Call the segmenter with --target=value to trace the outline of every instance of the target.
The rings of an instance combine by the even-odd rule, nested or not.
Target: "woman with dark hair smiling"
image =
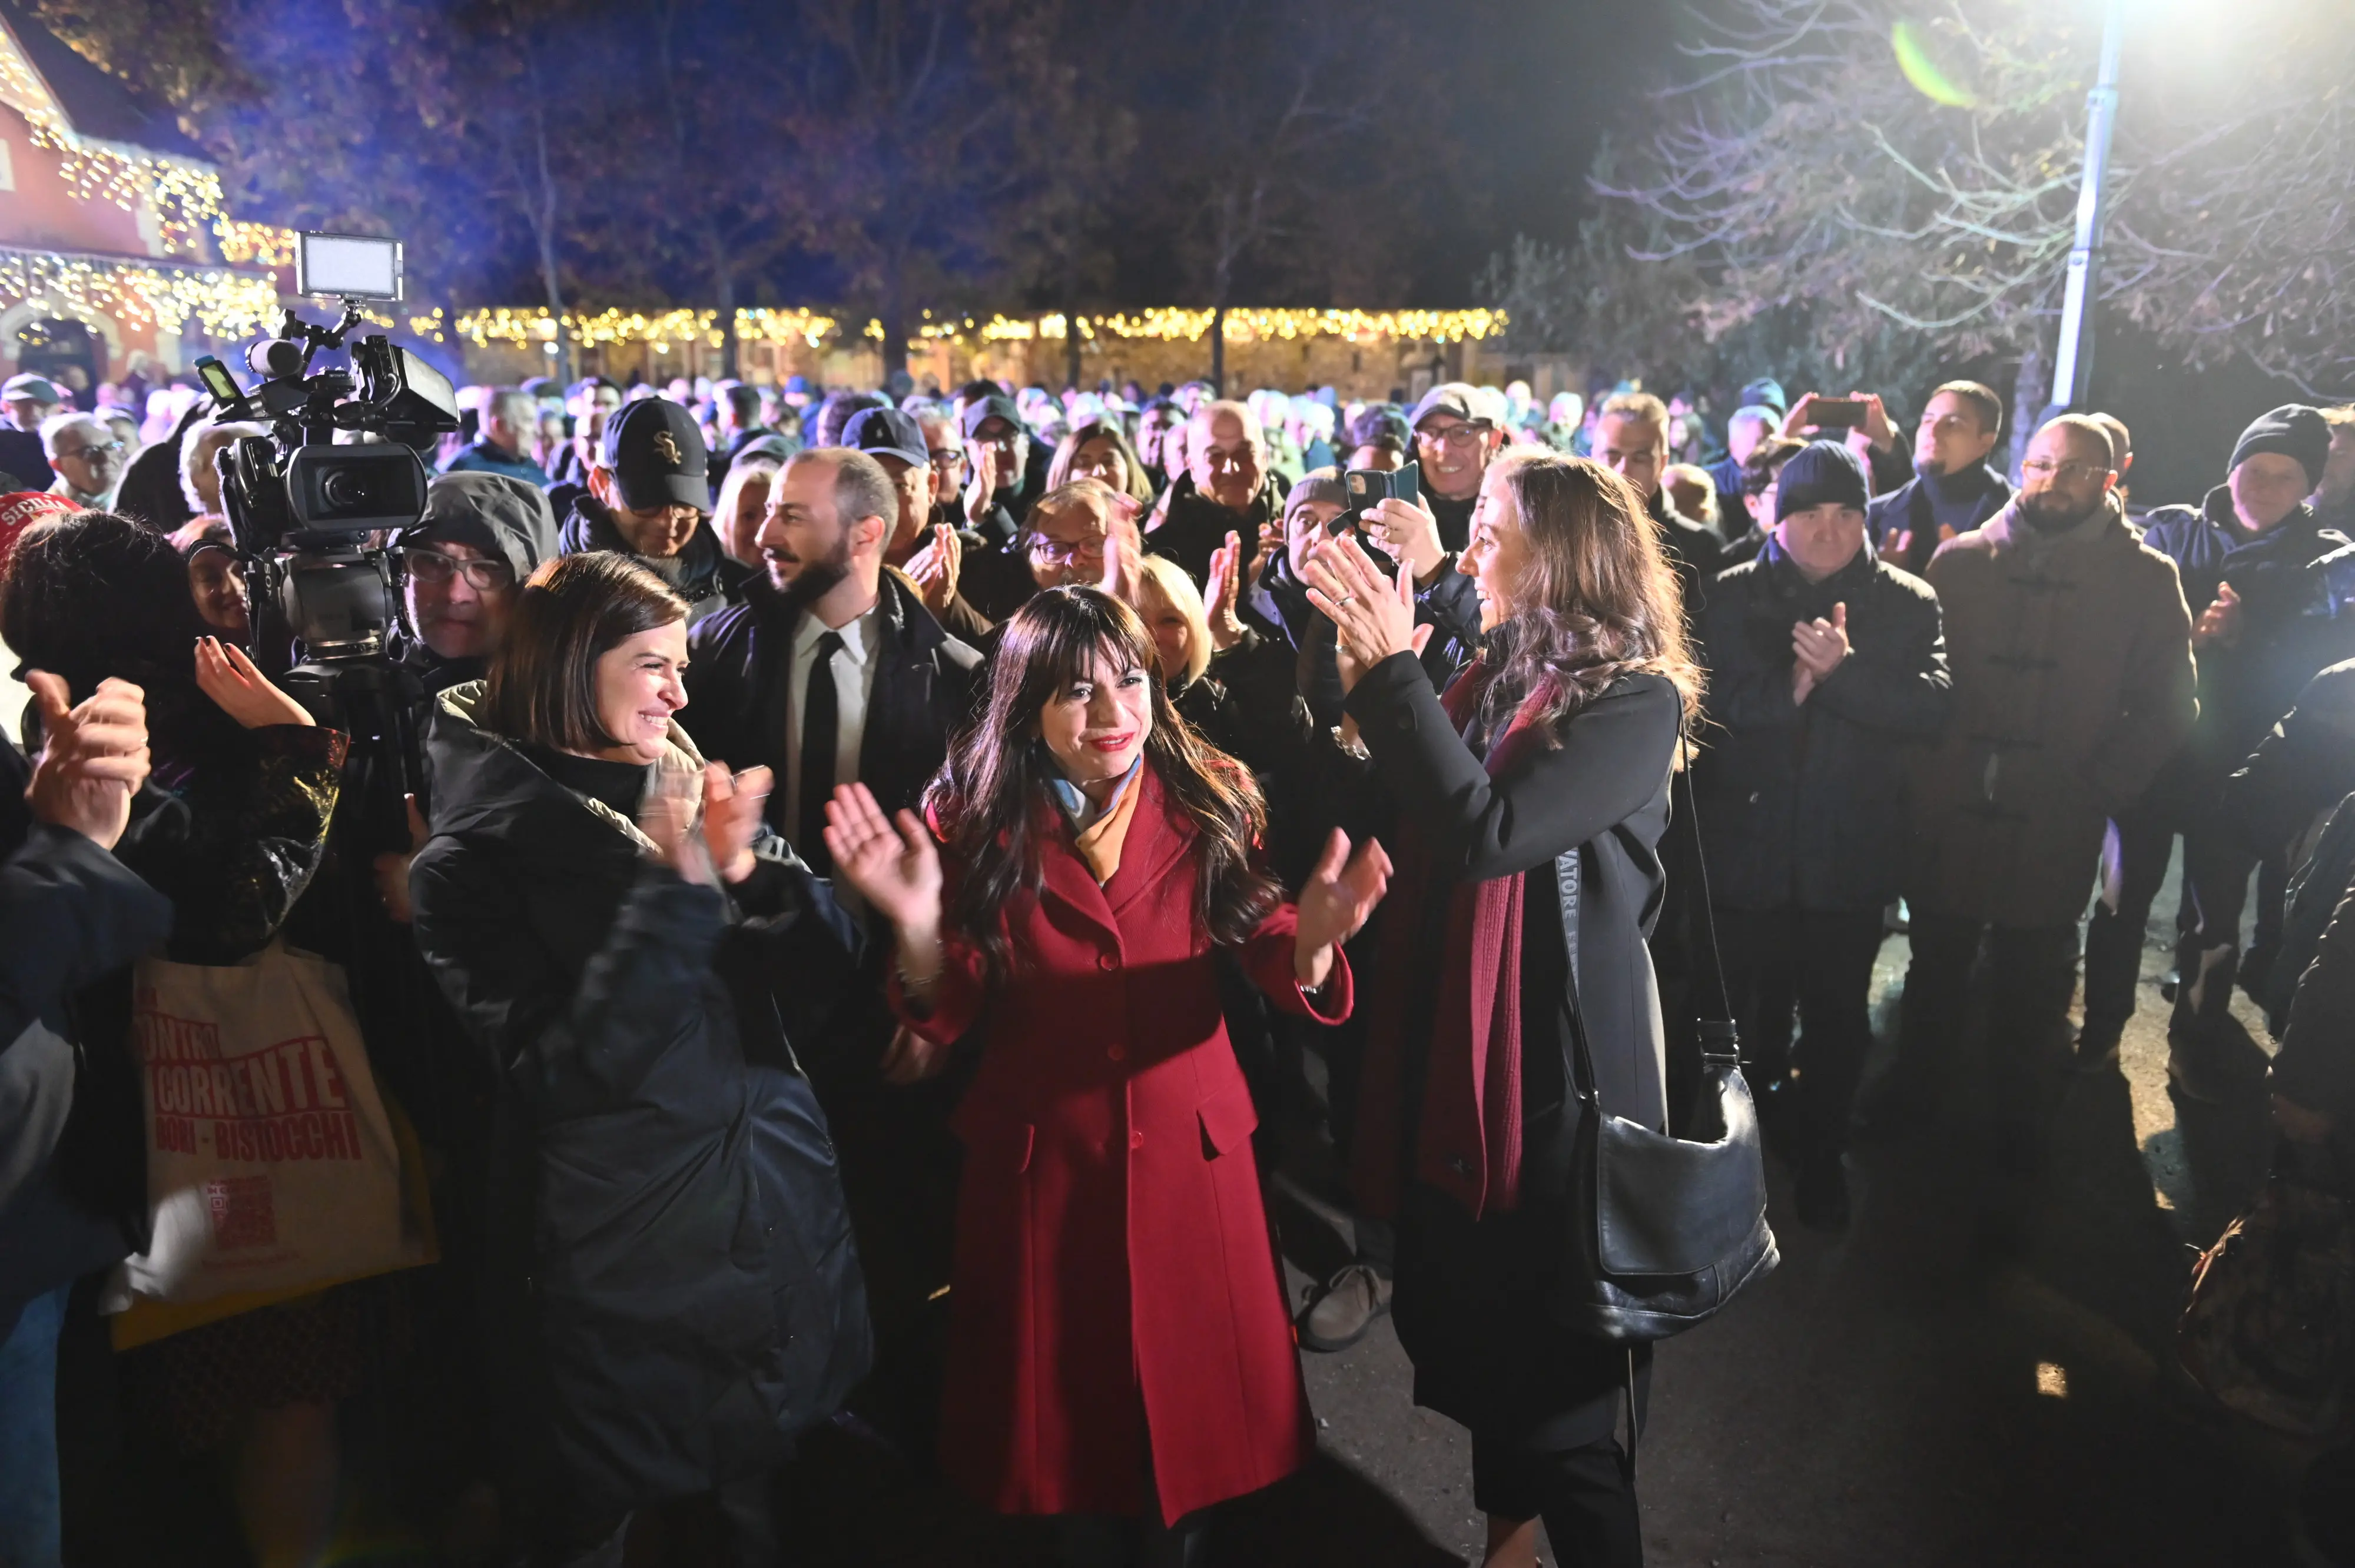
[[[1094,588],[1048,588],[1004,626],[983,710],[956,740],[926,802],[944,851],[912,812],[887,821],[860,786],[838,790],[826,834],[838,871],[894,928],[896,994],[921,1065],[935,1065],[969,1028],[980,1033],[980,1066],[955,1118],[966,1150],[954,1273],[942,1463],[962,1489],[1002,1513],[1066,1515],[1066,1556],[1076,1562],[1124,1563],[1139,1548],[1182,1561],[1201,1509],[1275,1482],[1305,1463],[1314,1441],[1252,1150],[1253,1107],[1222,1022],[1213,949],[1223,947],[1280,1008],[1331,1022],[1348,1015],[1351,983],[1340,948],[1382,895],[1390,863],[1371,842],[1352,856],[1337,831],[1294,906],[1258,863],[1266,810],[1250,772],[1200,741],[1171,707],[1149,633],[1128,606]]]
[[[1046,488],[1051,492],[1074,480],[1093,479],[1136,502],[1140,509],[1149,508],[1155,500],[1150,480],[1138,455],[1117,420],[1100,418],[1080,421],[1059,442],[1047,471]]]
[[[864,1295],[824,1120],[787,1038],[854,969],[854,931],[822,884],[761,827],[767,769],[735,775],[701,758],[677,725],[688,606],[659,577],[622,555],[590,552],[544,563],[519,593],[488,680],[443,692],[427,740],[434,780],[432,835],[410,870],[416,936],[439,980],[487,1055],[498,1086],[488,1188],[488,1347],[517,1473],[509,1491],[538,1563],[618,1562],[618,1532],[640,1505],[718,1489],[742,1563],[777,1560],[766,1485],[800,1428],[832,1413],[870,1358]]]
[[[1398,1221],[1394,1315],[1400,1339],[1416,1367],[1415,1399],[1471,1429],[1475,1499],[1489,1517],[1488,1564],[1532,1566],[1540,1515],[1559,1560],[1587,1567],[1642,1562],[1631,1457],[1614,1436],[1631,1389],[1640,1415],[1650,1357],[1556,1327],[1546,1305],[1565,1265],[1567,1183],[1582,1112],[1571,1076],[1571,1017],[1582,1019],[1603,1112],[1664,1128],[1662,1021],[1645,938],[1665,885],[1657,846],[1668,824],[1671,763],[1699,691],[1674,575],[1640,496],[1613,471],[1582,458],[1510,455],[1491,465],[1477,493],[1462,570],[1475,577],[1492,632],[1483,653],[1439,696],[1419,663],[1411,573],[1391,583],[1349,536],[1322,546],[1308,567],[1311,601],[1337,625],[1346,712],[1404,825],[1400,909],[1384,929],[1353,1154],[1353,1188],[1363,1209]]]

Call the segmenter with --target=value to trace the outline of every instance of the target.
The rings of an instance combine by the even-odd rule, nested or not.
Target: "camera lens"
[[[338,511],[365,511],[375,505],[382,493],[381,476],[364,467],[351,466],[330,470],[321,478],[321,493],[329,505]]]

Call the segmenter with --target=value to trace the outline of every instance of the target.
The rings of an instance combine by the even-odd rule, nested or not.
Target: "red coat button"
[[[1141,1131],[1132,1131],[1129,1147],[1133,1150],[1140,1150],[1145,1142]]]
[[[1106,952],[1099,955],[1098,965],[1101,970],[1110,971],[1119,968],[1119,959],[1115,953]]]
[[[1125,1046],[1116,1044],[1108,1047],[1106,1053],[1107,1058],[1115,1063],[1124,1061],[1126,1054]]]

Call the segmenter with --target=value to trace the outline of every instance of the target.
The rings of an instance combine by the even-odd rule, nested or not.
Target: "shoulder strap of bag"
[[[1698,1024],[1704,1065],[1740,1066],[1739,1039],[1721,959],[1698,820],[1697,799],[1691,778],[1692,751],[1680,716],[1678,756],[1680,763],[1671,779],[1671,832],[1677,832],[1679,821],[1689,848],[1689,863],[1695,877],[1697,896],[1691,916],[1700,939],[1696,945],[1696,957],[1704,963],[1708,990],[1701,993],[1704,1001],[1713,994],[1715,1009],[1703,1009]]]
[[[1671,774],[1671,834],[1681,832],[1689,842],[1689,861],[1696,879],[1698,948],[1707,986],[1701,999],[1704,1003],[1713,995],[1715,1007],[1704,1007],[1698,1023],[1704,1065],[1740,1067],[1740,1047],[1716,936],[1689,770],[1690,755],[1683,722],[1680,717],[1678,758],[1684,765]],[[1568,974],[1568,1017],[1572,1046],[1572,1090],[1583,1102],[1600,1103],[1589,1042],[1584,1026],[1574,957]]]

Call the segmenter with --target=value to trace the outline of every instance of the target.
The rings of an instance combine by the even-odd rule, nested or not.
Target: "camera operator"
[[[401,589],[404,624],[391,635],[393,661],[416,673],[428,694],[485,675],[520,585],[541,562],[559,554],[555,523],[544,493],[520,480],[490,471],[444,474],[430,483],[426,511],[416,525],[399,531],[393,543]]]
[[[631,556],[654,572],[688,602],[690,623],[726,603],[719,568],[725,557],[717,535],[706,521],[709,507],[709,452],[693,413],[679,404],[656,396],[628,404],[608,421],[598,457],[590,469],[588,493],[576,498],[559,535],[561,554],[610,551]]]

